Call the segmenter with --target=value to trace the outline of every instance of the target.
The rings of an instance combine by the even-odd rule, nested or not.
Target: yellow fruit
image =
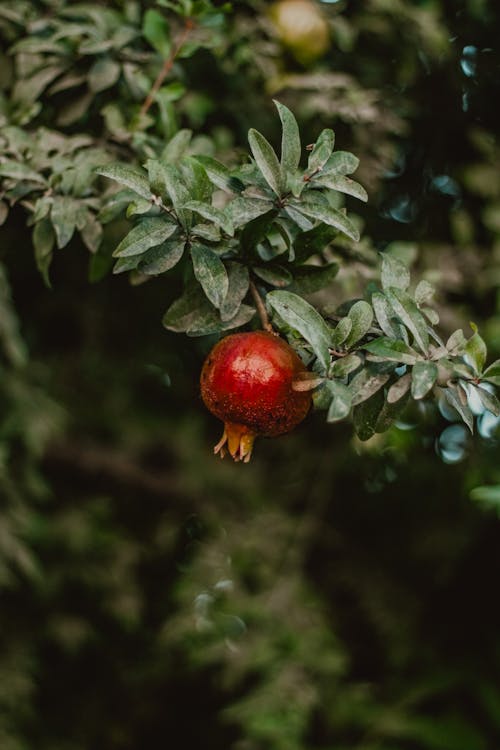
[[[272,5],[270,12],[270,17],[284,46],[288,48],[299,62],[307,65],[323,55],[328,49],[330,45],[330,37],[328,24],[317,3],[312,0],[281,0]]]

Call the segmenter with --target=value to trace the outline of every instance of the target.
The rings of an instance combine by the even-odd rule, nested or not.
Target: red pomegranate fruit
[[[258,435],[272,437],[289,432],[303,420],[312,404],[310,390],[295,390],[293,386],[308,376],[308,372],[298,355],[284,340],[270,332],[256,331],[229,335],[217,343],[207,356],[202,369],[200,381],[202,398],[208,410],[224,422],[224,433],[213,451],[224,457],[227,447],[234,460],[248,462],[251,456],[254,440]]]

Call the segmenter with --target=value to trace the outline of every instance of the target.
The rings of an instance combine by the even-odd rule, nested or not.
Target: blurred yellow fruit
[[[330,39],[329,26],[318,5],[314,0],[281,0],[272,4],[270,11],[270,17],[282,42],[292,53],[297,60],[304,64],[310,63],[323,55],[330,46]]]

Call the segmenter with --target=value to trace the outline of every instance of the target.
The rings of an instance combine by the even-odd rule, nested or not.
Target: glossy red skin
[[[289,432],[304,419],[311,405],[311,392],[297,392],[292,389],[292,382],[297,375],[306,371],[305,366],[292,348],[282,339],[268,332],[258,331],[229,335],[216,344],[205,360],[201,375],[201,395],[206,406],[213,414],[226,423],[244,425],[258,435],[275,436]]]

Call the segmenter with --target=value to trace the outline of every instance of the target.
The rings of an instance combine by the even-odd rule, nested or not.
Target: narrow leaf
[[[212,157],[204,155],[197,155],[193,157],[204,169],[211,182],[217,187],[227,192],[241,192],[245,187],[242,182],[232,177],[227,167]]]
[[[359,165],[359,159],[350,152],[341,151],[337,151],[332,154],[326,163],[323,168],[323,174],[330,174],[349,175],[356,171]]]
[[[234,262],[227,262],[226,267],[228,278],[228,290],[226,296],[220,309],[220,313],[222,321],[228,321],[236,315],[248,291],[249,285],[249,276],[248,269],[240,263]]]
[[[368,195],[364,187],[357,182],[343,175],[320,174],[318,177],[313,180],[311,184],[314,186],[318,185],[322,187],[337,191],[354,197],[364,202],[368,202]]]
[[[487,381],[499,386],[500,386],[500,358],[487,367],[488,368],[484,371],[483,378]]]
[[[340,382],[335,380],[327,380],[327,386],[330,390],[332,394],[332,400],[327,415],[327,422],[334,423],[346,418],[350,412],[352,404],[352,392],[347,386]]]
[[[334,362],[330,370],[330,375],[331,375],[337,378],[345,378],[360,367],[363,361],[357,354],[351,353],[344,357],[340,358]]]
[[[386,337],[380,337],[364,345],[363,348],[370,353],[384,360],[396,362],[402,364],[414,365],[421,356],[403,341]]]
[[[473,336],[466,343],[464,350],[467,360],[475,370],[476,374],[480,374],[482,372],[487,356],[487,350],[485,342],[478,332],[477,326],[471,322],[471,327],[474,332]]]
[[[349,386],[353,396],[352,401],[354,406],[370,398],[375,393],[383,387],[390,377],[390,373],[372,372],[366,367],[355,375]]]
[[[195,276],[210,301],[215,307],[220,308],[228,291],[229,282],[225,266],[218,256],[210,249],[203,245],[200,244],[191,246],[191,254]]]
[[[364,337],[371,327],[373,320],[373,311],[371,305],[363,300],[358,300],[350,309],[348,313],[348,317],[352,322],[351,330],[344,343],[345,348],[350,348],[355,345],[358,341]]]
[[[452,385],[443,389],[442,389],[446,399],[449,403],[458,413],[472,434],[473,432],[473,416],[469,407],[463,403],[459,395],[458,386]]]
[[[419,361],[412,367],[412,373],[411,394],[414,399],[419,400],[426,396],[434,385],[436,381],[438,373],[438,368],[435,362],[427,361]]]
[[[266,299],[271,308],[293,329],[299,332],[304,339],[310,344],[316,356],[324,369],[328,368],[330,361],[329,347],[330,343],[330,330],[321,316],[312,306],[299,296],[287,291],[273,291],[268,294]]]
[[[234,232],[234,228],[226,213],[223,211],[203,202],[195,200],[190,200],[184,206],[184,208],[194,211],[204,218],[208,221],[212,222],[223,229],[229,236],[233,236]]]
[[[378,324],[387,337],[396,339],[399,338],[399,332],[396,324],[394,320],[395,313],[385,295],[379,292],[375,292],[372,296],[372,304]]]
[[[147,250],[166,241],[177,229],[177,225],[173,223],[157,217],[150,217],[144,219],[125,236],[113,253],[113,257],[127,257],[141,254]]]
[[[427,324],[425,320],[412,299],[406,292],[399,288],[394,288],[386,290],[386,295],[395,312],[402,322],[413,335],[416,343],[423,353],[427,353],[429,345],[429,337],[427,329]]]
[[[388,254],[383,254],[382,259],[381,280],[383,289],[386,291],[389,289],[394,288],[405,290],[410,286],[410,273],[408,267],[400,260]]]
[[[184,252],[185,242],[183,239],[175,238],[167,241],[147,251],[142,258],[137,268],[142,273],[149,275],[155,275],[163,273],[174,267],[180,260]]]
[[[142,197],[150,201],[153,197],[150,189],[148,180],[144,172],[132,167],[119,163],[105,165],[96,169],[97,174],[111,179],[129,188]]]
[[[330,157],[333,151],[335,140],[334,132],[330,129],[324,129],[319,136],[309,156],[307,171],[309,175],[318,172],[326,163]]]
[[[346,235],[354,241],[359,241],[359,232],[350,219],[343,213],[337,209],[316,204],[306,203],[301,203],[296,205],[296,209],[307,216],[315,219],[335,228]]]
[[[280,195],[282,191],[282,184],[280,164],[276,155],[272,147],[265,137],[256,130],[252,128],[248,134],[248,139],[250,147],[256,163],[267,183],[276,194]]]
[[[500,416],[500,402],[498,398],[492,393],[484,388],[478,386],[475,387],[475,391],[479,397],[484,407],[495,416]]]
[[[293,280],[293,276],[287,268],[280,266],[254,266],[253,270],[256,275],[264,281],[272,286],[279,288],[283,288],[289,286]]]
[[[301,154],[301,145],[299,129],[297,122],[292,112],[285,106],[278,101],[274,101],[280,117],[282,125],[281,160],[282,184],[286,183],[286,174],[295,172],[299,165]]]
[[[272,203],[269,201],[249,198],[237,197],[224,208],[226,213],[233,226],[236,228],[247,224],[254,219],[267,213],[273,209]]]
[[[339,264],[335,263],[330,263],[324,266],[308,265],[302,265],[297,267],[294,271],[293,284],[291,290],[301,295],[308,295],[320,290],[330,284],[336,276],[339,270]]]
[[[390,404],[396,403],[409,392],[412,382],[412,377],[411,373],[404,373],[396,382],[392,384],[387,393],[387,402]]]

